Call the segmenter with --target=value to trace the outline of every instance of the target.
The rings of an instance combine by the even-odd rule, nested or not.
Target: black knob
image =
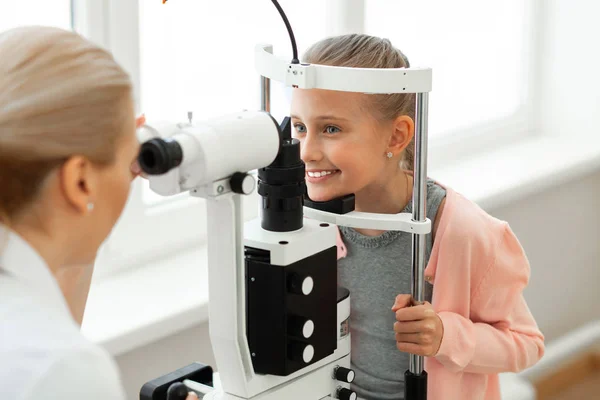
[[[177,382],[170,385],[170,386],[167,392],[167,400],[186,400],[187,397],[190,390],[182,383],[181,382]]]
[[[142,144],[138,158],[138,162],[142,171],[149,175],[159,175],[164,174],[177,167],[181,164],[183,157],[183,151],[179,143],[171,139],[164,140],[160,138],[154,138]]]
[[[313,360],[315,351],[313,346],[309,344],[298,342],[291,342],[288,348],[288,354],[289,358],[293,360],[304,364],[308,364]]]
[[[246,195],[251,194],[255,187],[255,182],[254,177],[247,173],[237,172],[232,175],[230,182],[232,191],[239,194],[244,194]]]
[[[349,389],[345,388],[339,388],[337,394],[337,398],[341,400],[357,400],[357,394],[353,391]]]
[[[355,373],[353,370],[343,367],[336,367],[334,371],[334,378],[338,381],[347,383],[351,383],[353,382],[355,377]]]
[[[299,274],[294,274],[290,276],[289,281],[288,287],[290,292],[303,295],[309,295],[313,290],[314,286],[314,282],[311,276],[303,276]]]
[[[288,319],[288,335],[293,336],[301,337],[307,339],[313,335],[315,327],[314,322],[311,320],[306,318],[295,316],[293,316]]]

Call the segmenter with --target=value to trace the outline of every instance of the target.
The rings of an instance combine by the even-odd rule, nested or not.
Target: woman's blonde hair
[[[348,34],[324,39],[314,44],[304,53],[303,61],[307,63],[334,66],[365,68],[406,68],[411,67],[407,58],[400,50],[392,46],[389,40],[363,34]],[[401,115],[406,115],[415,120],[415,94],[376,94],[367,96],[370,111],[374,113],[375,117],[381,121],[391,121]],[[403,168],[413,170],[414,138],[404,152],[402,163]]]
[[[21,211],[35,199],[45,179],[52,169],[74,155],[81,155],[100,165],[109,165],[114,161],[118,140],[123,134],[123,127],[130,115],[132,108],[125,103],[132,100],[132,85],[128,74],[119,66],[110,53],[93,44],[76,33],[51,27],[30,26],[13,29],[0,34],[0,222],[5,221]]]

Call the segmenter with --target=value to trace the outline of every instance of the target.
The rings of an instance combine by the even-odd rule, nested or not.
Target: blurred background
[[[433,67],[433,91],[430,98],[429,175],[475,201],[490,214],[509,222],[526,251],[533,269],[525,297],[546,338],[547,354],[537,366],[517,375],[503,375],[503,399],[597,399],[600,392],[600,267],[600,216],[598,201],[600,194],[600,53],[598,49],[600,2],[593,0],[514,0],[492,1],[462,0],[279,0],[291,22],[300,52],[322,37],[347,33],[366,33],[387,38],[407,55],[412,66]],[[1,0],[0,31],[21,25],[51,25],[75,30],[112,51],[132,76],[136,89],[137,112],[144,112],[148,120],[185,121],[190,110],[197,121],[245,109],[259,109],[259,78],[254,69],[254,46],[259,43],[272,43],[276,55],[292,59],[289,38],[279,14],[269,0],[168,0],[165,5],[161,0]],[[151,193],[144,181],[136,183],[125,212],[100,255],[83,327],[86,336],[106,347],[117,358],[130,399],[137,399],[140,387],[149,380],[195,361],[214,365],[207,325],[208,310],[205,207],[202,201],[183,195],[165,199]],[[289,90],[272,83],[272,113],[281,121],[289,105]],[[246,219],[257,217],[256,196],[250,196],[245,203]]]

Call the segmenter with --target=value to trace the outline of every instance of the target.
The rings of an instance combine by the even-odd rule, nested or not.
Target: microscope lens
[[[143,143],[138,158],[139,165],[144,172],[149,175],[157,175],[164,174],[177,167],[180,165],[183,158],[183,152],[179,143],[171,139],[164,140],[159,138],[155,138]]]

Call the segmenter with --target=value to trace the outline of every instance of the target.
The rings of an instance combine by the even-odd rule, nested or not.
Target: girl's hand
[[[395,303],[392,309],[396,314],[396,321],[394,327],[397,347],[400,351],[422,356],[432,357],[436,355],[440,347],[443,335],[443,323],[432,307],[430,303],[426,302],[421,305],[415,305],[411,295],[401,294],[396,297]]]

